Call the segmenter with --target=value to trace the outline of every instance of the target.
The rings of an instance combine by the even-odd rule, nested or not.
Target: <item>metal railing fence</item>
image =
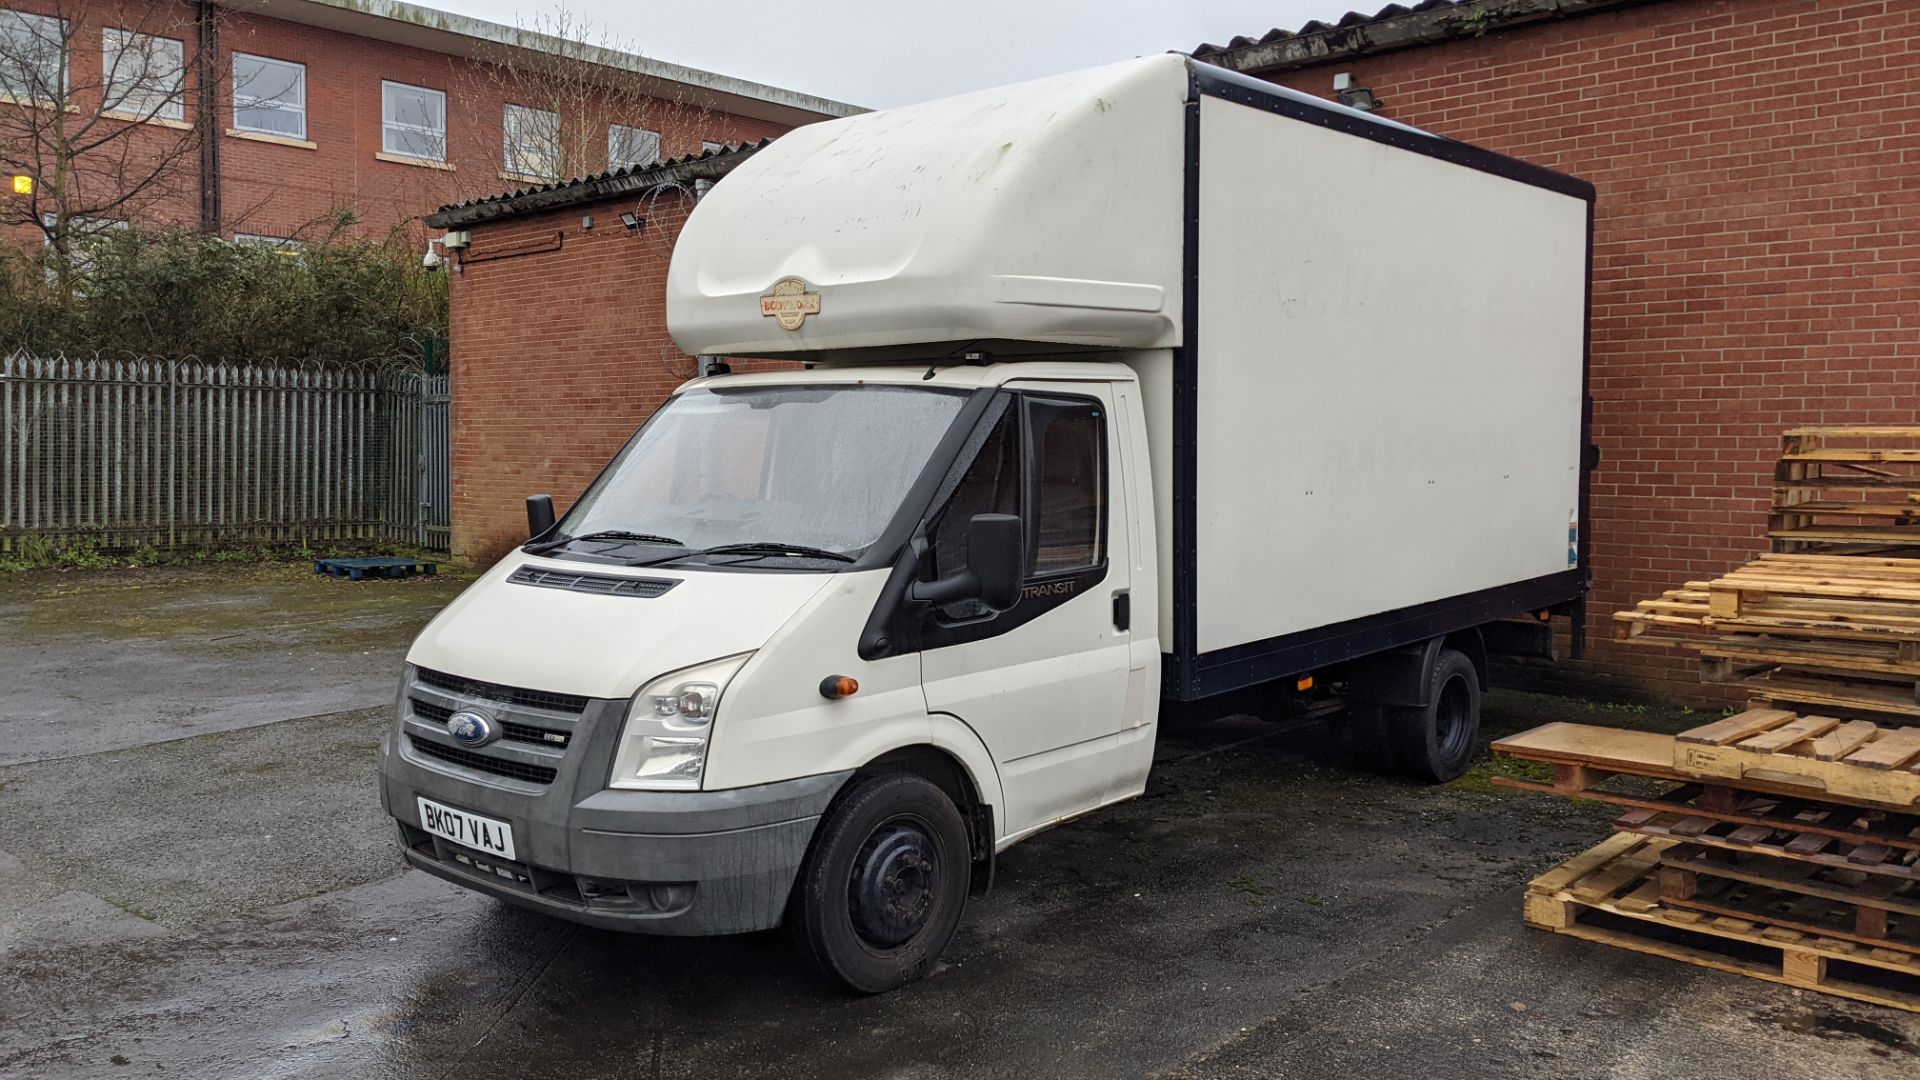
[[[376,540],[445,548],[448,541],[448,378],[377,365],[297,368],[205,364],[187,360],[117,360],[17,354],[0,357],[0,551],[12,550],[28,535],[61,544],[85,537],[104,548],[207,546],[252,543]]]

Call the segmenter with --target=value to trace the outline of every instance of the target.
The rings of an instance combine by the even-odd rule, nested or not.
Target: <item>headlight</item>
[[[719,700],[728,683],[750,656],[750,652],[667,674],[644,686],[630,702],[615,760],[610,787],[633,789],[697,789],[701,785],[711,725]]]

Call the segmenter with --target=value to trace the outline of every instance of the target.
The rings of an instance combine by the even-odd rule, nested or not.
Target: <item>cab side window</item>
[[[1103,564],[1106,488],[1104,411],[1098,403],[1081,400],[1036,398],[1027,403],[1034,450],[1035,520],[1030,523],[1029,577],[1037,577],[1091,569]]]
[[[1006,408],[978,449],[972,463],[953,488],[944,505],[930,523],[928,531],[931,558],[921,568],[922,580],[937,580],[957,572],[966,566],[969,526],[973,515],[986,513],[1021,514],[1021,481],[1018,409]],[[948,619],[967,619],[988,613],[982,604],[971,600],[945,606],[940,613]]]

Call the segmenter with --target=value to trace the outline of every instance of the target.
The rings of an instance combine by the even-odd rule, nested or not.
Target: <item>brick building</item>
[[[1782,428],[1803,423],[1914,422],[1920,391],[1920,4],[1902,0],[1443,0],[1196,49],[1200,59],[1331,98],[1339,75],[1349,103],[1378,105],[1383,115],[1589,179],[1599,190],[1593,305],[1594,436],[1604,455],[1593,482],[1591,659],[1581,674],[1621,688],[1700,697],[1694,666],[1612,643],[1610,611],[1688,579],[1726,570],[1763,546],[1772,469]],[[661,298],[673,216],[686,212],[685,185],[728,164],[724,156],[626,178],[620,190],[577,185],[453,208],[434,222],[473,232],[472,260],[491,250],[507,258],[469,264],[454,283],[456,552],[492,559],[524,531],[520,497],[550,489],[564,506],[691,365],[666,339]],[[608,223],[649,191],[662,191],[637,236]]]
[[[666,334],[664,287],[673,242],[699,190],[759,148],[749,145],[697,154],[646,168],[477,200],[443,209],[428,219],[430,226],[470,235],[470,243],[454,251],[451,267],[452,553],[460,558],[489,563],[526,538],[525,495],[550,492],[562,511],[675,387],[695,374],[695,360],[682,354]]]
[[[230,237],[287,240],[342,208],[353,212],[363,233],[382,234],[445,204],[503,189],[701,151],[703,146],[756,140],[813,120],[857,111],[837,102],[391,0],[21,0],[0,13],[0,61],[40,47],[48,75],[64,56],[67,87],[35,95],[24,92],[33,71],[0,71],[0,93],[17,100],[63,94],[70,112],[91,119],[112,94],[106,126],[136,124],[150,154],[178,153],[177,177],[103,221],[137,217],[203,227]],[[0,117],[0,150],[14,174],[52,168],[10,141]]]

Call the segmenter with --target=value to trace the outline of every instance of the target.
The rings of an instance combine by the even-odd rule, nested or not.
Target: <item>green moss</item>
[[[1525,794],[1514,789],[1498,786],[1493,782],[1496,777],[1536,783],[1550,784],[1553,780],[1551,767],[1541,763],[1491,755],[1474,763],[1463,776],[1444,786],[1441,790],[1482,794]]]
[[[1225,883],[1228,887],[1246,894],[1253,899],[1263,899],[1275,892],[1272,888],[1254,881],[1251,877],[1243,876],[1231,879]]]

